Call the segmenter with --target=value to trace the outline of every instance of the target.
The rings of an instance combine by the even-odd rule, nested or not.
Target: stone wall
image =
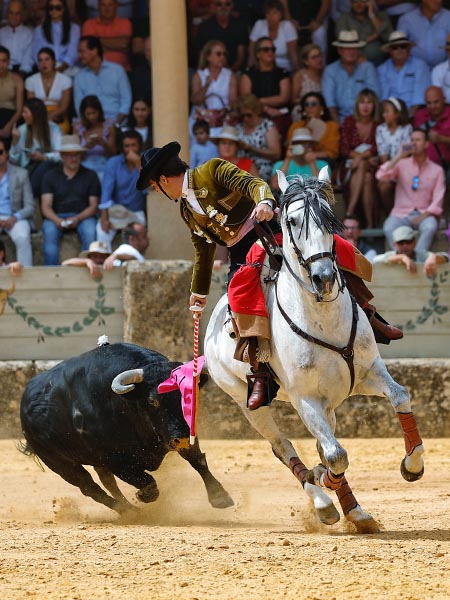
[[[411,394],[413,409],[417,417],[423,437],[450,437],[450,360],[399,359],[386,361],[389,370],[396,381],[407,386]],[[342,437],[385,437],[400,436],[400,428],[390,403],[385,398],[361,397],[352,397],[344,402],[337,412],[337,436]],[[255,438],[259,435],[251,428],[238,406],[210,381],[201,391],[198,425],[200,437],[212,439]],[[0,396],[0,438],[15,438],[20,436],[19,403],[26,384],[34,375],[53,366],[56,362],[36,361],[11,361],[0,363],[0,384],[2,392]],[[281,429],[291,438],[308,436],[308,434],[291,406],[285,403],[275,401],[273,405],[274,415]]]

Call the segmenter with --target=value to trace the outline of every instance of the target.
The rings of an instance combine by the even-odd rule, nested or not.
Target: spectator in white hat
[[[95,279],[101,277],[101,268],[110,253],[106,245],[103,242],[95,241],[89,245],[89,249],[80,253],[79,257],[72,258],[63,261],[62,266],[69,266],[86,267],[89,271],[91,277]]]
[[[420,106],[424,104],[425,91],[430,86],[430,69],[427,63],[419,57],[411,56],[411,49],[416,45],[401,31],[393,31],[390,36],[387,43],[382,46],[382,50],[389,53],[390,57],[377,68],[381,91],[381,96],[383,100],[389,97],[393,97],[403,100],[412,116]]]
[[[321,168],[328,166],[326,161],[318,159],[315,152],[316,142],[313,138],[311,132],[308,128],[299,128],[294,131],[283,161],[277,161],[274,165],[270,185],[272,189],[278,190],[278,181],[277,170],[281,170],[286,176],[294,175],[311,176],[317,177]]]
[[[373,64],[368,61],[360,62],[360,49],[365,46],[365,42],[361,41],[356,31],[344,31],[339,32],[338,39],[332,43],[338,49],[339,59],[326,67],[323,75],[322,88],[326,102],[333,120],[341,122],[353,112],[356,97],[362,89],[369,88],[379,95],[379,84],[376,70]]]

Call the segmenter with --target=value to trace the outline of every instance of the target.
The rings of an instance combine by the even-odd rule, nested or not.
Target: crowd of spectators
[[[438,226],[445,227],[444,200],[450,178],[450,19],[450,0],[422,0],[408,3],[399,0],[186,0],[188,19],[190,104],[191,167],[220,156],[265,179],[277,193],[276,169],[288,175],[317,175],[321,167],[328,166],[336,190],[342,192],[349,221],[360,230],[383,227],[390,249],[396,251],[394,230],[406,226],[417,232],[417,251],[429,252]],[[82,245],[81,263],[97,273],[89,256],[90,248],[98,266],[112,249],[116,232],[132,227],[146,228],[145,194],[134,189],[140,167],[140,152],[152,146],[151,59],[148,2],[119,0],[41,0],[27,5],[20,0],[3,1],[3,23],[0,29],[0,233],[5,231],[16,244],[18,261],[25,266],[32,265],[30,235],[35,229],[35,212],[41,210],[45,265],[60,265],[60,240],[65,233],[76,230]]]

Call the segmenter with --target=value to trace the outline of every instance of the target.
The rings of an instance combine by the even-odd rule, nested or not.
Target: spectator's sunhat
[[[114,229],[122,229],[131,223],[136,222],[137,218],[135,213],[129,210],[122,205],[118,204],[113,204],[108,210],[108,217],[111,224]]]
[[[234,141],[238,144],[240,142],[239,135],[237,129],[233,126],[225,125],[216,136],[211,138],[214,143],[218,143],[222,139],[230,140]]]
[[[439,46],[439,48],[444,49],[450,49],[450,34],[448,34],[446,39],[446,43],[445,46]]]
[[[311,132],[309,128],[298,128],[294,130],[291,140],[291,143],[307,141],[314,141]]]
[[[137,190],[145,190],[149,185],[149,179],[159,180],[160,174],[160,169],[168,159],[176,156],[179,154],[181,147],[179,143],[174,141],[165,145],[161,148],[155,147],[145,150],[141,156],[141,170],[136,185]]]
[[[397,30],[392,32],[389,36],[387,43],[381,46],[381,48],[384,52],[388,52],[391,47],[395,45],[404,45],[415,46],[416,44],[408,39],[407,35],[403,32]]]
[[[79,136],[75,134],[71,135],[66,135],[62,136],[61,140],[61,144],[59,152],[68,153],[73,152],[75,153],[87,151],[82,145],[81,147],[81,142]]]
[[[291,151],[293,156],[302,156],[305,152],[305,148],[301,142],[310,142],[314,141],[311,132],[308,128],[299,128],[294,131],[291,139],[292,149]]]
[[[101,254],[110,255],[110,252],[107,247],[105,243],[100,241],[94,241],[89,245],[89,249],[81,252],[79,256],[82,257],[88,257],[92,254],[94,253]]]
[[[417,236],[417,232],[409,226],[400,226],[393,231],[392,237],[394,242],[399,242],[404,240],[409,241],[414,240]]]
[[[356,30],[341,30],[338,35],[337,40],[333,41],[332,44],[333,46],[345,48],[361,48],[365,46],[367,42],[360,40],[358,34]]]

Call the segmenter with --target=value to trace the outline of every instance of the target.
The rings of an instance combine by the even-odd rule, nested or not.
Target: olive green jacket
[[[191,239],[195,248],[195,259],[191,287],[191,292],[207,296],[209,291],[216,247],[216,243],[225,246],[232,243],[258,203],[269,198],[275,206],[275,200],[269,186],[261,179],[253,176],[227,161],[217,158],[208,161],[197,168],[188,170],[188,188],[193,190],[197,199],[205,214],[201,215],[193,211],[186,199],[182,197],[180,207],[181,215],[191,231]]]

